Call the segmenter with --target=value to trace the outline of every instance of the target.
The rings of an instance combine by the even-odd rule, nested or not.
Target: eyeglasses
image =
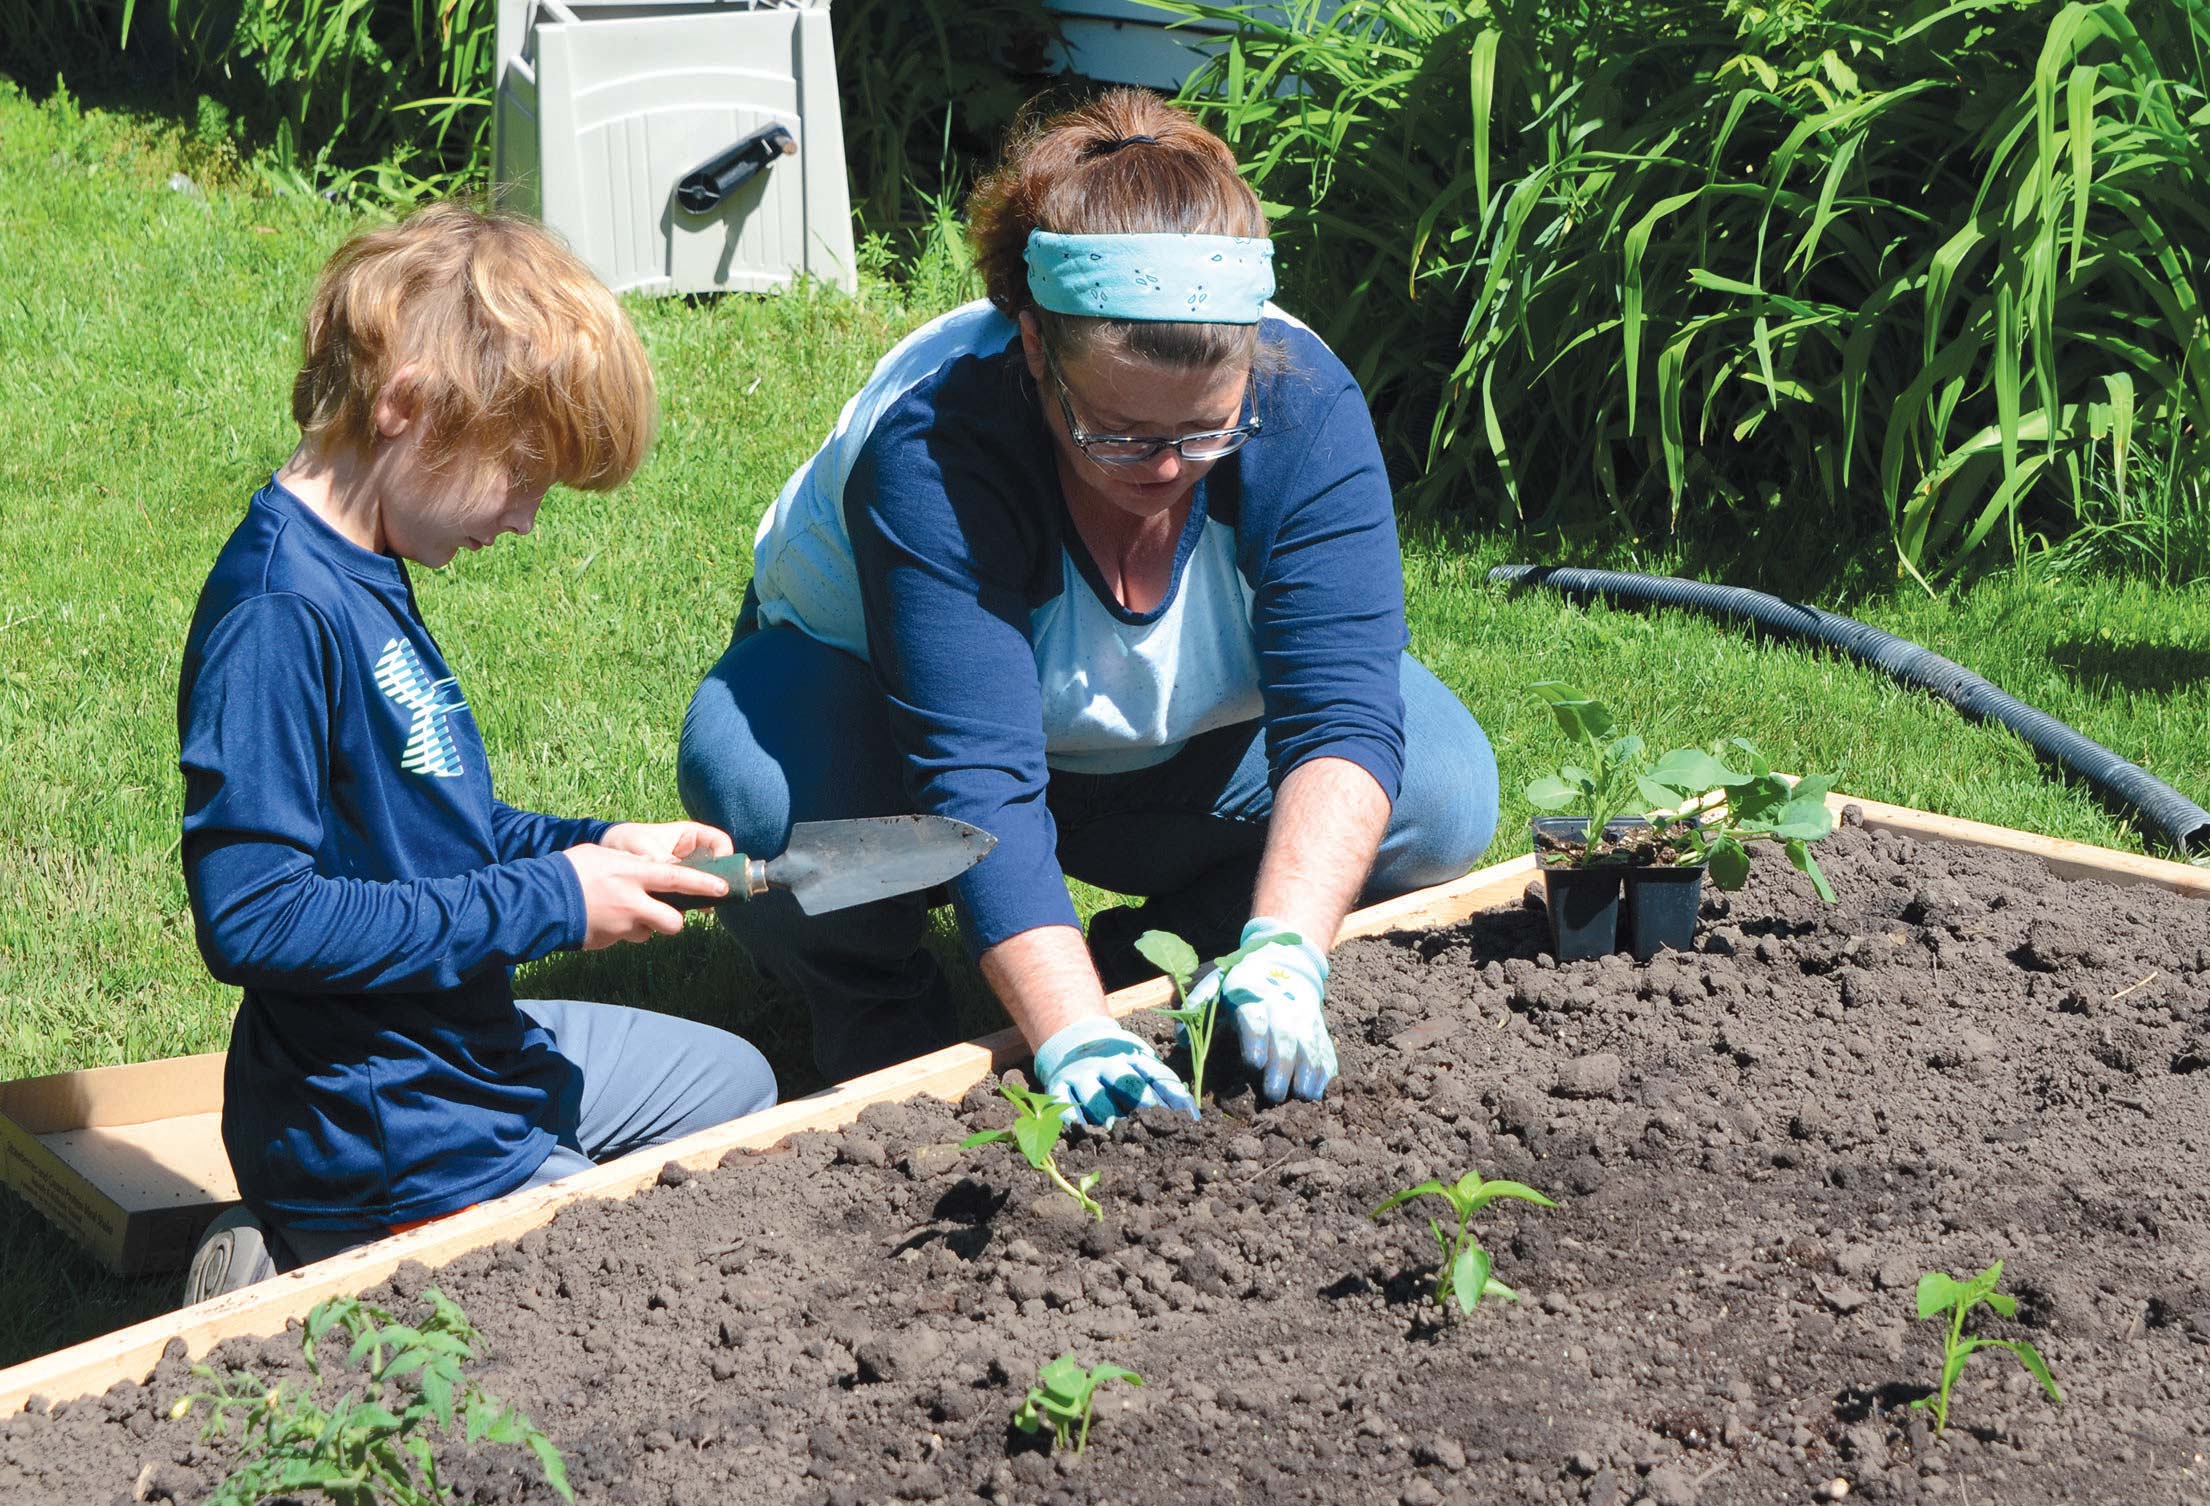
[[[1047,353],[1046,362],[1072,443],[1092,461],[1104,466],[1128,466],[1145,464],[1170,447],[1185,461],[1211,462],[1236,452],[1261,431],[1263,423],[1254,411],[1249,421],[1226,429],[1195,433],[1178,437],[1154,437],[1093,434],[1081,428],[1074,415],[1068,390],[1055,360]]]

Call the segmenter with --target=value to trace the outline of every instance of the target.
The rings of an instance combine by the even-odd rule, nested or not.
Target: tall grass
[[[1655,534],[1748,530],[1884,536],[1901,568],[1925,583],[2069,537],[2107,489],[2137,508],[2190,494],[2132,484],[2144,441],[2182,478],[2210,463],[2210,330],[2202,310],[2210,263],[2205,110],[2210,107],[2210,0],[1823,0],[1716,6],[1679,0],[1293,1],[1286,25],[1223,6],[1156,0],[1162,9],[1237,21],[1237,38],[1186,93],[1232,141],[1275,215],[1294,287],[1367,384],[1418,508],[1482,515],[1513,527]]]
[[[174,39],[188,88],[206,88],[239,109],[246,131],[261,147],[261,162],[282,184],[295,189],[405,203],[480,183],[487,162],[497,0],[340,0],[124,0],[118,42],[126,41],[135,26],[163,26]]]

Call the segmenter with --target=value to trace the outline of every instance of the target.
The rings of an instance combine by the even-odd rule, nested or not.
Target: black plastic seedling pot
[[[1636,866],[1625,870],[1625,931],[1628,947],[1638,962],[1649,962],[1661,949],[1690,950],[1699,915],[1705,866]]]
[[[1616,863],[1577,868],[1553,857],[1541,844],[1544,836],[1559,842],[1582,843],[1587,837],[1587,821],[1578,818],[1538,817],[1531,822],[1531,837],[1545,884],[1545,908],[1552,936],[1552,953],[1559,962],[1583,960],[1608,954],[1618,947],[1624,866]],[[1625,823],[1612,823],[1606,830],[1615,834],[1624,829]]]

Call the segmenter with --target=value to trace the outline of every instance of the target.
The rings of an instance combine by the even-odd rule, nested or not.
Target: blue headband
[[[1267,239],[1172,233],[1095,235],[1066,235],[1037,229],[1030,233],[1025,253],[1030,291],[1040,307],[1060,314],[1144,322],[1198,322],[1248,325],[1258,323],[1265,303],[1275,290],[1272,244]]]

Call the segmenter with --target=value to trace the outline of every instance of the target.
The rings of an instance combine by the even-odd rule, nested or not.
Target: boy
[[[549,484],[608,490],[632,475],[650,441],[656,397],[646,356],[612,295],[550,234],[528,221],[444,203],[346,241],[325,266],[312,297],[292,407],[303,438],[225,545],[200,596],[183,657],[178,717],[185,792],[182,857],[201,951],[216,978],[245,989],[226,1061],[223,1135],[245,1204],[212,1227],[190,1267],[185,1300],[198,1301],[393,1231],[772,1104],[776,1086],[764,1058],[737,1036],[680,1019],[607,1005],[513,1000],[510,966],[566,948],[591,949],[681,929],[682,917],[653,893],[721,897],[725,884],[674,862],[694,850],[729,853],[728,835],[695,822],[614,825],[521,812],[494,799],[480,732],[414,601],[406,563],[436,568],[509,532],[529,533]]]

